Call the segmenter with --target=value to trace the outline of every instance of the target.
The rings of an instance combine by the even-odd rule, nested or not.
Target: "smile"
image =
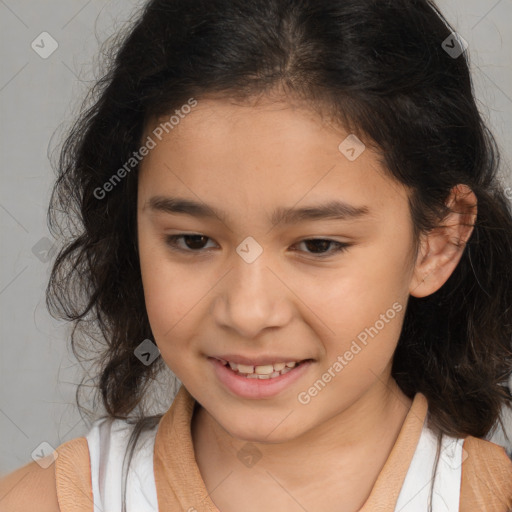
[[[299,362],[282,362],[264,365],[247,365],[235,363],[221,359],[219,359],[224,366],[228,366],[234,372],[246,378],[253,379],[260,379],[262,380],[275,378],[285,374],[290,371],[295,367],[301,363]]]
[[[264,363],[259,365],[251,364],[252,360],[239,356],[233,356],[233,359],[243,359],[243,363],[230,361],[219,357],[207,357],[213,366],[214,372],[219,382],[231,393],[239,397],[251,399],[267,399],[272,397],[292,386],[294,382],[302,377],[314,363],[314,359],[306,359],[299,361],[285,361],[273,363],[269,362],[270,357],[257,361]]]

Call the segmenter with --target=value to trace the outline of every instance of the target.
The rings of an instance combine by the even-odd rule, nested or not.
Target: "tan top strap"
[[[60,510],[62,512],[94,512],[94,507],[91,477],[91,470],[88,444],[85,437],[79,437],[64,443],[56,449],[58,456],[55,462],[55,470],[57,494]]]
[[[467,453],[467,457],[462,465],[461,501],[460,512],[470,512],[478,510],[480,512],[512,512],[512,462],[502,447],[482,439],[470,436],[465,439],[463,447]]]
[[[388,458],[378,476],[370,495],[359,512],[394,512],[396,503],[419,440],[428,409],[427,400],[423,394],[417,393]]]
[[[159,511],[178,510],[201,512],[219,512],[209,496],[195,459],[191,431],[191,422],[196,401],[182,384],[170,408],[160,421],[155,440],[154,469]]]

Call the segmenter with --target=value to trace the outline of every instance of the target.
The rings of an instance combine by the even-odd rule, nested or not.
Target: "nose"
[[[219,325],[236,331],[237,335],[247,339],[251,339],[258,336],[261,331],[267,328],[283,327],[289,322],[292,316],[292,303],[288,297],[292,293],[269,262],[268,262],[264,252],[251,264],[235,254],[232,260],[231,268],[217,286],[212,311],[215,320]]]

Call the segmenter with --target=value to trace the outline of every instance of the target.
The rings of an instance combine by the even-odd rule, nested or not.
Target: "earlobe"
[[[420,244],[413,274],[410,285],[409,292],[413,297],[425,297],[437,291],[446,282],[457,266],[462,256],[468,240],[472,234],[477,214],[477,199],[472,190],[467,185],[459,184],[452,189],[446,204],[450,211],[440,224],[427,233],[421,235]]]

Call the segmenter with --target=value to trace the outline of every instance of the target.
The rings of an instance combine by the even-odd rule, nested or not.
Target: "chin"
[[[219,423],[232,437],[241,441],[268,444],[274,444],[283,443],[291,440],[300,435],[300,432],[293,432],[285,431],[277,432],[276,425],[279,425],[280,420],[273,420],[266,423],[257,422],[256,424],[252,425],[247,424],[247,420],[242,424],[233,424],[227,417],[226,422]]]

